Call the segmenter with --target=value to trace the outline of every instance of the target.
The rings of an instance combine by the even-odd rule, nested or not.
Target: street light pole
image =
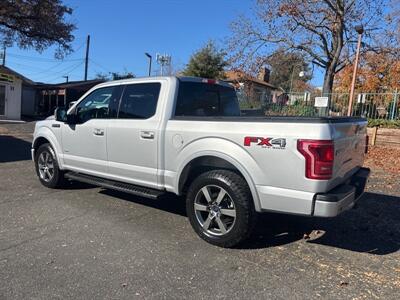
[[[358,67],[360,50],[361,46],[362,36],[364,29],[362,25],[357,25],[359,26],[354,27],[358,34],[358,40],[354,65],[353,74],[350,92],[349,99],[349,104],[347,116],[351,116],[352,114],[352,110],[354,94],[357,72]]]
[[[152,60],[152,56],[148,53],[146,51],[145,55],[149,58],[149,64],[148,75],[150,78],[151,74]]]
[[[292,92],[293,83],[294,75],[294,71],[295,71],[297,67],[302,67],[303,69],[303,65],[295,65],[292,70],[290,85],[290,89],[289,94],[293,93]],[[299,74],[299,78],[304,77],[304,71],[300,71]]]

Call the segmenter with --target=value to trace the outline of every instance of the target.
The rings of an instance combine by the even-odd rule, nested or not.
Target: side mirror
[[[77,101],[73,101],[69,103],[68,108],[68,109],[72,107],[76,102]]]
[[[65,107],[57,107],[55,110],[55,117],[56,121],[65,122],[67,121],[67,109],[66,111]]]
[[[72,124],[76,124],[77,120],[76,115],[74,114],[67,114],[67,109],[64,107],[57,107],[55,111],[55,117],[56,121],[65,122],[63,123]]]

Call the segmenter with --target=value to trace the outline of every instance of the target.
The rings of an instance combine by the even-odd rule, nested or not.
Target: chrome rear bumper
[[[334,217],[338,215],[344,211],[349,209],[353,207],[358,199],[362,196],[370,173],[370,169],[366,168],[361,168],[358,172],[353,175],[347,184],[340,185],[327,193],[316,194],[314,198],[314,206],[312,215],[319,217]]]

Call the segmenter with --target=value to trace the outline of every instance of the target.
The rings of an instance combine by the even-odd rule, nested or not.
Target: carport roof
[[[105,81],[101,79],[93,79],[95,80],[79,81],[74,81],[55,84],[37,83],[36,82],[36,87],[43,90],[48,89],[48,90],[59,89],[63,89],[86,90],[91,87],[103,82]]]

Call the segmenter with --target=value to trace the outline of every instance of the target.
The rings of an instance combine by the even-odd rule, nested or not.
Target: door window
[[[79,123],[83,123],[91,119],[96,119],[115,118],[116,116],[121,90],[120,86],[112,86],[108,87],[100,88],[94,91],[90,94],[82,101],[78,104],[77,109],[77,116]]]
[[[139,119],[147,119],[151,117],[155,114],[160,91],[161,85],[160,83],[141,83],[139,84],[131,84],[126,86],[123,94],[119,111],[118,118]]]

